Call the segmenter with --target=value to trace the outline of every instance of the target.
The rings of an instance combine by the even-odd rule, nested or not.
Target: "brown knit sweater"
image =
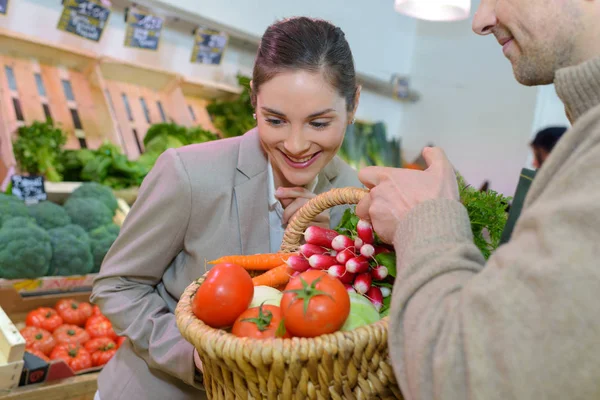
[[[423,203],[409,212],[399,225],[395,243],[400,271],[393,293],[389,334],[389,346],[394,369],[406,400],[449,399],[516,399],[547,400],[600,399],[600,57],[577,66],[559,70],[554,83],[574,126],[559,142],[538,173],[530,189],[521,215],[509,243],[499,248],[486,264],[473,242],[466,210],[457,201],[435,200]]]

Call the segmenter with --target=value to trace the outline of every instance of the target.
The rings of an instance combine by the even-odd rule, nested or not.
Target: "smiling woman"
[[[310,199],[333,188],[361,185],[356,172],[336,155],[343,141],[346,128],[353,120],[360,92],[356,82],[352,54],[342,31],[326,21],[300,17],[277,22],[266,30],[257,54],[252,84],[252,99],[256,113],[257,127],[241,136],[168,150],[162,154],[143,183],[138,196],[117,239],[106,256],[98,277],[95,281],[91,299],[111,321],[116,332],[129,338],[102,371],[98,380],[100,399],[203,399],[201,365],[193,346],[182,338],[176,325],[173,312],[178,300],[189,283],[206,273],[206,260],[214,260],[226,255],[267,253],[278,251],[288,219]],[[332,227],[340,221],[344,208],[336,207],[314,219],[315,224]]]

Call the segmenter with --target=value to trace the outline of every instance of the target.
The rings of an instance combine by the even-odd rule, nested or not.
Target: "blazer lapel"
[[[237,172],[234,189],[234,194],[237,210],[242,254],[269,253],[269,224],[267,198],[267,159],[260,145],[256,128],[243,135],[241,140],[238,158]]]

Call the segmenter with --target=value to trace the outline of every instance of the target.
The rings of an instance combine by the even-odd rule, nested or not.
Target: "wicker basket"
[[[314,338],[275,339],[267,341],[236,337],[223,330],[210,328],[194,316],[191,306],[193,297],[203,278],[190,284],[182,295],[175,311],[177,324],[184,338],[195,346],[203,363],[205,387],[209,399],[402,399],[401,394],[388,358],[387,333],[388,321],[387,317],[373,324],[345,332],[337,332]],[[298,211],[288,225],[282,242],[281,251],[290,252],[297,250],[304,231],[313,218],[325,210],[337,205],[358,203],[368,191],[356,188],[332,189],[312,199]]]

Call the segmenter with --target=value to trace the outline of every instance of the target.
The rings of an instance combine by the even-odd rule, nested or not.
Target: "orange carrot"
[[[216,260],[210,261],[207,264],[231,263],[239,265],[248,270],[266,271],[279,266],[286,261],[291,256],[299,253],[268,253],[266,254],[242,255],[236,255],[224,256]]]
[[[269,286],[277,288],[277,287],[285,285],[289,280],[291,276],[294,271],[285,264],[284,264],[271,269],[260,275],[252,278],[254,286]]]

